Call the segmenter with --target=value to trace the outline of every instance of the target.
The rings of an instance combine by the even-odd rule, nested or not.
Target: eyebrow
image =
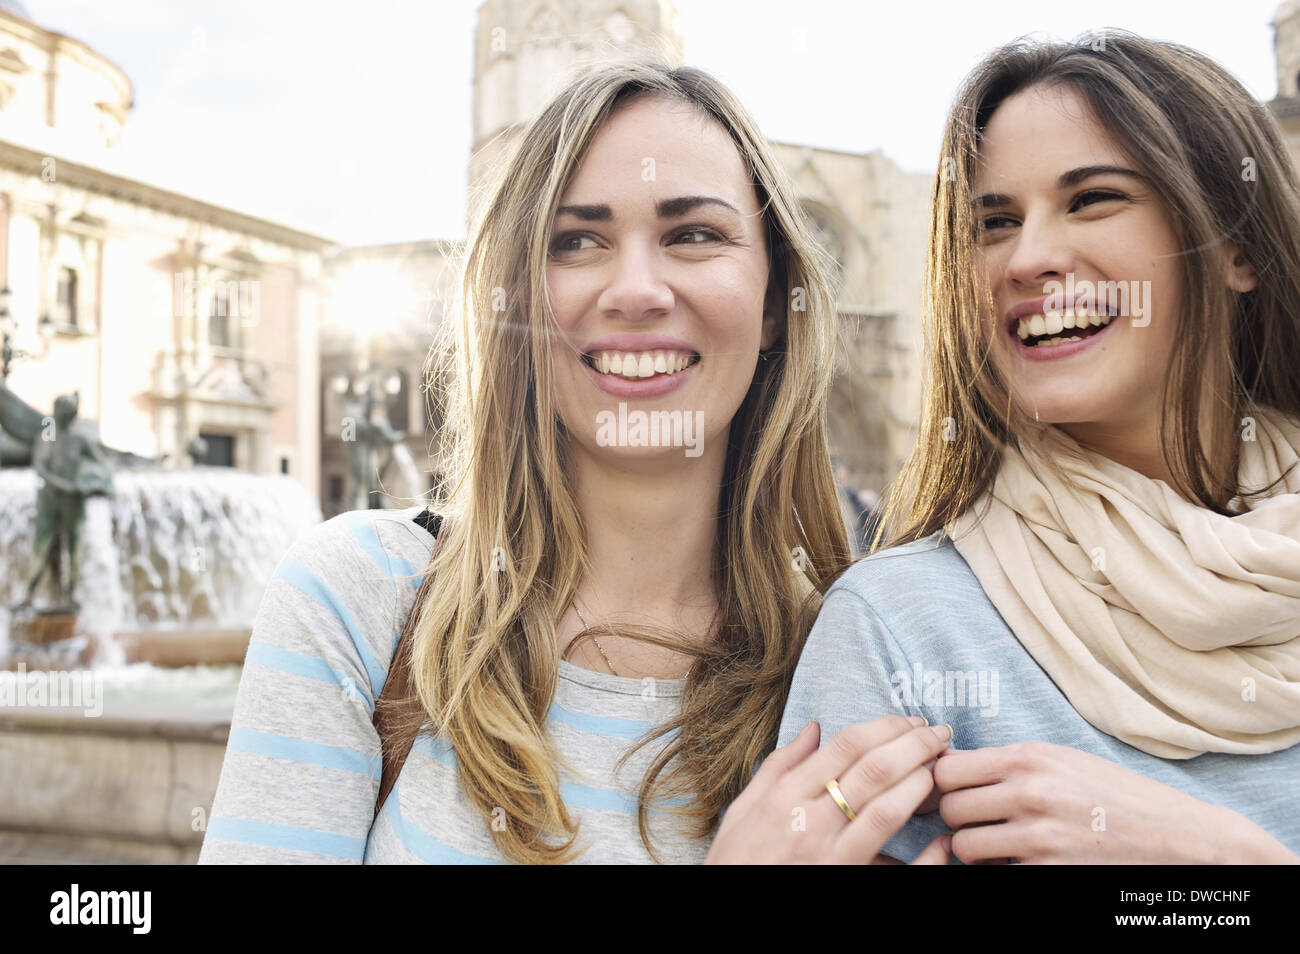
[[[1110,174],[1121,175],[1145,182],[1147,178],[1135,170],[1124,167],[1108,165],[1095,165],[1072,169],[1062,174],[1058,179],[1058,188],[1067,189],[1095,176]],[[1012,199],[1009,195],[994,193],[986,193],[975,198],[972,204],[979,207],[995,207],[1011,204]]]
[[[697,195],[671,198],[657,202],[655,207],[657,216],[661,218],[673,218],[682,216],[703,205],[719,205],[739,215],[740,211],[730,203],[718,197]],[[588,205],[568,205],[557,207],[556,216],[563,214],[571,215],[583,221],[607,221],[613,218],[612,208],[605,204],[592,204]]]

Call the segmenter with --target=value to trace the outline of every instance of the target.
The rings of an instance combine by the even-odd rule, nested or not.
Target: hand
[[[705,863],[871,863],[889,838],[905,824],[933,788],[933,777],[925,765],[945,749],[952,734],[948,726],[929,727],[918,717],[889,716],[848,727],[819,750],[820,727],[810,722],[790,744],[771,753],[747,787],[728,808]],[[946,864],[949,859],[946,834],[932,841],[913,863]],[[842,795],[856,814],[851,822],[826,789],[826,781],[837,778]]]
[[[1201,801],[1096,755],[1059,745],[1033,741],[1006,746],[946,752],[933,769],[936,787],[942,792],[939,808],[943,820],[953,829],[952,854],[965,864],[1015,859],[1022,863],[1166,863],[1295,862],[1300,860],[1267,833],[1237,813]]]

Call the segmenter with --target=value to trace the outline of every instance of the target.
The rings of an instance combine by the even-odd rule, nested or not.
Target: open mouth
[[[1089,309],[1076,314],[1072,311],[1049,315],[1039,314],[1021,317],[1011,328],[1012,333],[1016,334],[1025,347],[1051,346],[1080,341],[1099,333],[1115,319],[1116,315],[1094,309]]]
[[[700,354],[667,350],[641,351],[640,352],[600,351],[582,354],[582,361],[599,373],[631,380],[673,375],[700,362]]]

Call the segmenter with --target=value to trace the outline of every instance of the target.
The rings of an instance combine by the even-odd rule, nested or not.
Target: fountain
[[[0,473],[0,778],[0,861],[130,862],[195,860],[224,752],[242,661],[261,594],[291,542],[322,519],[319,507],[306,490],[288,477],[252,474],[216,467],[177,468],[103,447],[92,422],[70,419],[64,403],[53,444],[65,457],[106,462],[72,469],[81,481],[83,511],[66,546],[69,519],[63,518],[52,533],[48,448],[22,456],[34,422],[49,423],[0,383],[1,462]],[[34,577],[41,552],[49,559]]]

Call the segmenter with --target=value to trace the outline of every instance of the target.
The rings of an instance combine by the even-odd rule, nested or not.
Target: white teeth
[[[691,365],[691,355],[672,351],[660,351],[635,353],[625,352],[602,352],[589,353],[589,364],[600,373],[617,375],[629,379],[647,378],[659,374],[674,374]]]
[[[1059,315],[1035,315],[1019,319],[1016,329],[1016,333],[1020,340],[1024,341],[1031,337],[1042,339],[1046,336],[1053,336],[1048,340],[1039,340],[1039,344],[1053,344],[1068,340],[1082,340],[1082,336],[1061,337],[1061,332],[1070,329],[1086,329],[1090,327],[1101,327],[1110,323],[1114,318],[1108,314],[1099,314],[1094,310],[1076,315],[1071,310]]]

